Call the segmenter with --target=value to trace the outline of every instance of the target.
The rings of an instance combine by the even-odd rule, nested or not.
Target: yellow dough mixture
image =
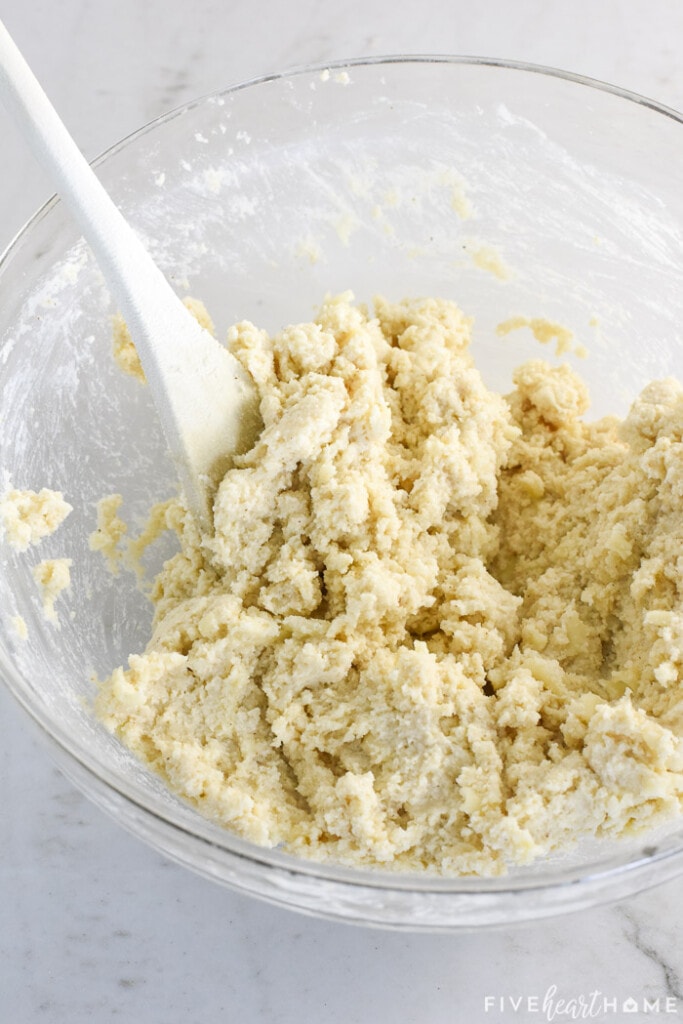
[[[156,522],[179,532],[181,551],[169,560],[154,584],[155,628],[147,649],[101,684],[97,713],[135,753],[207,816],[253,841],[320,860],[461,874],[497,874],[591,835],[620,835],[657,824],[683,807],[683,388],[670,380],[649,385],[623,421],[585,422],[587,390],[570,369],[532,360],[519,368],[507,399],[488,391],[468,352],[470,322],[453,303],[428,299],[392,304],[378,299],[374,317],[344,296],[326,301],[316,322],[288,328],[274,338],[245,322],[230,330],[229,344],[259,387],[264,430],[252,451],[238,458],[217,489],[214,536],[202,539],[179,501],[156,509]]]
[[[72,510],[72,506],[65,501],[61,493],[47,488],[42,488],[39,492],[9,488],[0,499],[0,520],[3,526],[5,539],[16,552],[24,552],[31,546],[39,543],[57,529]]]
[[[59,621],[55,605],[57,598],[71,586],[70,568],[72,563],[70,558],[59,558],[57,559],[47,559],[40,562],[32,571],[35,580],[41,591],[44,616],[50,621],[58,625]]]

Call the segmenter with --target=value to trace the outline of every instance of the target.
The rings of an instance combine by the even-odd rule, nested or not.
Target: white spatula
[[[243,368],[189,313],[112,201],[76,145],[5,28],[0,21],[0,97],[16,121],[92,249],[135,343],[189,507],[205,531],[211,527],[210,499],[217,469],[234,453],[246,450],[255,438],[259,423],[255,392]]]

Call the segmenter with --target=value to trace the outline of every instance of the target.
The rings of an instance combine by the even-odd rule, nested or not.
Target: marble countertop
[[[215,1022],[452,1024],[456,1022],[549,1020],[543,997],[555,992],[553,1019],[651,1020],[683,1018],[683,878],[608,907],[520,927],[446,937],[372,931],[310,919],[233,894],[163,859],[103,816],[54,767],[17,706],[0,687],[0,1007],[0,1019],[13,1024],[123,1020],[144,1024],[207,1024]],[[477,0],[430,0],[418,6],[405,0],[291,0],[286,5],[248,0],[145,1],[37,0],[30,5],[6,4],[2,16],[89,158],[151,118],[193,97],[252,77],[306,63],[385,53],[458,53],[511,58],[560,67],[612,82],[683,110],[683,5],[677,0]],[[0,110],[0,250],[51,190]]]

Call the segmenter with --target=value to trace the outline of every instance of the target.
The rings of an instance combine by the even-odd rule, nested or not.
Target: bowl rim
[[[177,837],[206,845],[206,849],[274,871],[339,884],[350,889],[466,897],[517,896],[533,892],[561,904],[582,883],[616,887],[627,876],[640,879],[643,887],[660,879],[645,879],[655,864],[666,864],[669,878],[683,869],[683,831],[668,833],[661,845],[643,832],[641,849],[596,858],[581,864],[563,868],[561,858],[554,858],[551,869],[536,871],[543,859],[533,862],[534,875],[468,876],[442,876],[435,873],[356,867],[307,859],[251,843],[225,829],[218,841],[214,826],[193,809],[197,819],[192,828],[147,802],[121,773],[115,772],[115,782],[102,771],[99,762],[82,751],[80,745],[71,743],[69,735],[29,698],[31,692],[10,660],[0,648],[0,679],[47,739],[58,748],[60,755],[77,765],[98,784],[114,792]],[[197,108],[248,89],[330,71],[339,73],[356,68],[380,68],[395,65],[442,65],[486,67],[560,80],[594,91],[609,94],[683,124],[682,112],[628,89],[573,72],[529,62],[478,56],[416,53],[382,55],[325,61],[296,66],[279,73],[265,74],[195,98],[154,118],[102,151],[91,163],[95,169],[142,136]],[[14,235],[0,255],[0,276],[26,237],[61,201],[53,194]]]
[[[340,72],[355,67],[389,66],[396,64],[425,64],[486,67],[523,72],[568,82],[617,97],[649,109],[683,125],[683,112],[637,92],[593,77],[547,65],[511,59],[472,55],[431,54],[418,52],[414,54],[390,54],[322,61],[294,66],[281,72],[273,72],[251,78],[212,92],[202,94],[151,119],[103,150],[89,162],[94,169],[134,141],[160,125],[172,120],[199,106],[239,92],[276,81],[283,81],[326,71]],[[0,253],[0,270],[22,237],[60,201],[58,194],[52,194],[13,235]]]

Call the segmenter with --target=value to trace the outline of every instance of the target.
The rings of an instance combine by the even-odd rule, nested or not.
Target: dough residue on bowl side
[[[33,568],[32,573],[40,590],[44,614],[46,619],[58,626],[59,621],[55,605],[56,601],[62,593],[69,588],[71,581],[70,569],[73,561],[68,558],[44,559]]]
[[[0,500],[0,517],[4,530],[5,539],[14,550],[21,553],[53,533],[72,511],[72,507],[63,497],[63,493],[44,487],[38,492],[28,489],[8,488]]]

